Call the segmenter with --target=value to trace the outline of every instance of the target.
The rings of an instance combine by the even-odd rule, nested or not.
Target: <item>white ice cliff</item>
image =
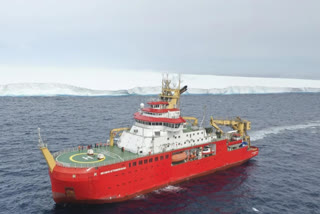
[[[77,87],[70,84],[48,83],[15,83],[3,85],[0,85],[0,96],[56,96],[60,95],[83,96],[111,96],[134,95],[154,95],[160,93],[161,73],[155,73],[137,72],[135,73],[131,73],[126,76],[123,74],[117,74],[105,80],[106,84],[104,89],[90,89],[87,87]],[[320,92],[320,80],[289,79],[273,78],[234,77],[229,76],[197,75],[185,74],[181,76],[182,82],[181,87],[184,85],[188,85],[188,90],[185,94],[255,94],[278,93],[287,93]]]

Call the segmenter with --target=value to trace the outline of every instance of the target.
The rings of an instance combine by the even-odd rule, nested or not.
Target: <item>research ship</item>
[[[39,147],[48,165],[53,198],[56,203],[108,203],[124,201],[166,186],[242,164],[258,155],[259,149],[251,145],[247,132],[251,127],[251,123],[238,117],[231,120],[218,120],[210,117],[210,127],[202,127],[202,124],[198,124],[198,118],[181,116],[180,107],[180,95],[187,91],[187,86],[180,88],[180,80],[175,85],[168,77],[164,76],[162,82],[162,90],[158,99],[148,102],[148,108],[142,102],[138,111],[134,115],[134,124],[130,127],[117,128],[110,131],[110,138],[106,142],[83,145],[67,149],[51,154],[47,146],[42,140],[39,128]]]

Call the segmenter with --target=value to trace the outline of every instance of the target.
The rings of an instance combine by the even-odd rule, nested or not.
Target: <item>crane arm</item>
[[[183,117],[183,119],[184,119],[188,122],[193,121],[192,125],[195,126],[199,125],[198,124],[198,119],[194,117]]]
[[[250,147],[250,138],[247,133],[248,132],[246,131],[251,129],[251,122],[246,120],[243,120],[239,117],[238,117],[234,120],[214,120],[212,116],[210,122],[212,126],[218,130],[222,130],[217,126],[217,124],[226,126],[230,126],[233,130],[237,130],[240,135],[243,136],[244,136],[245,139],[249,144]]]
[[[211,123],[213,123],[226,126],[230,126],[233,130],[237,130],[238,131],[240,135],[244,135],[246,131],[251,129],[251,122],[247,121],[248,120],[243,120],[239,118],[238,120],[238,118],[235,120],[214,120],[212,116],[211,118]]]
[[[110,139],[109,137],[110,142],[110,146],[113,146],[114,144],[114,137],[120,132],[122,132],[126,130],[130,130],[130,128],[126,127],[122,127],[124,128],[117,128],[110,131]]]
[[[222,133],[224,133],[222,129],[215,123],[215,121],[211,115],[210,123],[214,128]]]

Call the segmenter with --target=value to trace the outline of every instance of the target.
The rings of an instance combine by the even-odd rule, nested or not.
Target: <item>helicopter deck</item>
[[[111,164],[128,160],[134,159],[138,157],[138,155],[125,150],[123,151],[119,148],[116,146],[112,147],[110,146],[106,146],[108,147],[96,148],[92,148],[94,152],[94,154],[92,155],[88,155],[86,149],[76,149],[76,148],[69,151],[65,151],[60,152],[60,154],[55,155],[55,159],[57,163],[63,166],[70,167],[88,167],[101,166]],[[102,159],[98,159],[98,154],[102,154],[106,157]]]

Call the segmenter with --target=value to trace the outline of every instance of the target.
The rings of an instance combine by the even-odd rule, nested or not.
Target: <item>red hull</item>
[[[172,152],[168,152],[144,157],[137,159],[110,165],[92,168],[68,168],[56,165],[52,173],[49,171],[52,186],[53,198],[56,203],[107,203],[123,201],[165,186],[176,183],[196,177],[201,176],[241,164],[258,155],[259,150],[255,147],[250,148],[246,147],[238,149],[228,152],[226,140],[215,142],[216,146],[217,154],[209,157],[202,157],[202,159],[190,161],[184,163],[173,165],[171,160]],[[154,161],[144,164],[146,159],[151,159]],[[142,160],[143,165],[139,165],[139,160]]]

